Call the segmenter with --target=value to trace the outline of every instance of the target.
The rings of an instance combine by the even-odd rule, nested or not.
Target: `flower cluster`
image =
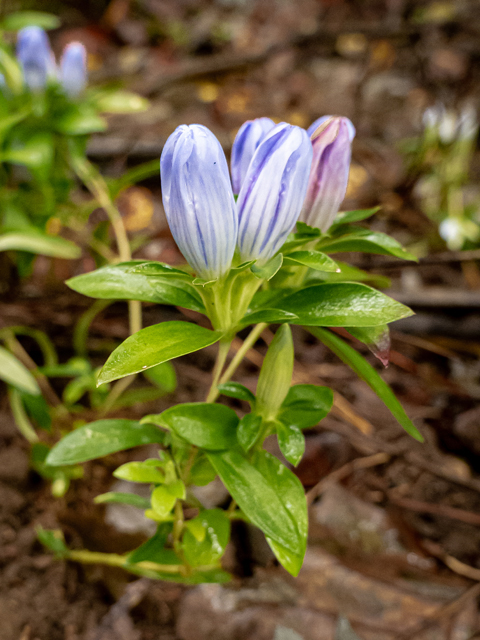
[[[203,125],[182,125],[168,138],[161,159],[162,192],[165,211],[173,236],[185,258],[199,276],[208,279],[221,278],[230,268],[236,252],[242,262],[257,260],[262,265],[277,253],[298,220],[326,231],[331,224],[345,195],[351,156],[351,143],[356,131],[348,118],[324,116],[312,124],[308,131],[286,123],[275,124],[269,117],[245,122],[238,132],[232,148],[231,181],[225,156],[218,139]]]
[[[74,98],[82,93],[86,85],[87,80],[86,57],[86,51],[84,45],[78,42],[72,42],[64,48],[58,67],[45,30],[38,27],[32,26],[24,28],[18,32],[16,54],[22,70],[25,85],[30,91],[35,92],[42,91],[49,82],[58,82],[67,96]]]

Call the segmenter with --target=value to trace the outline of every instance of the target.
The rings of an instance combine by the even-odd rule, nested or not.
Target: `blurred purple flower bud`
[[[226,159],[222,148],[216,137],[204,125],[180,125],[168,139],[163,150],[160,162],[163,202],[168,222],[174,238],[180,250],[199,277],[213,279],[220,277],[230,268],[236,245],[238,224],[234,201]]]
[[[319,118],[313,122],[307,130],[308,135],[312,138],[313,133],[325,122],[334,116],[327,115]],[[350,142],[352,142],[356,134],[356,130],[352,122],[347,118],[345,118],[349,132]]]
[[[65,92],[69,97],[73,98],[82,93],[87,83],[87,57],[86,50],[83,44],[79,42],[72,42],[64,48],[60,62],[59,77],[62,86]]]
[[[272,257],[285,241],[288,234],[296,223],[305,197],[312,158],[312,146],[304,129],[284,123],[275,126],[259,145],[251,161],[238,197],[237,205],[239,214],[238,246],[243,261],[255,259],[265,261]]]
[[[312,136],[313,157],[307,193],[301,214],[299,219],[311,226],[319,228],[322,232],[326,232],[335,219],[339,207],[345,196],[347,186],[351,156],[351,138],[353,126],[347,118],[341,117],[331,117],[316,128]]]
[[[232,149],[231,160],[231,169],[233,190],[235,194],[239,193],[250,163],[255,152],[260,143],[276,124],[269,118],[263,117],[252,120],[246,121],[240,128],[235,138]]]
[[[32,26],[23,28],[18,32],[16,54],[22,69],[26,86],[33,91],[38,91],[44,88],[49,78],[55,76],[55,61],[46,32],[39,27]]]

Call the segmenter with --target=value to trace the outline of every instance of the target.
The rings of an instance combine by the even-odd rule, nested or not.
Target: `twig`
[[[447,505],[435,504],[429,503],[408,498],[396,498],[390,491],[387,496],[391,502],[400,507],[409,510],[432,514],[460,521],[476,526],[480,526],[480,514],[453,507]]]
[[[306,494],[308,507],[313,503],[313,502],[327,487],[331,483],[340,481],[360,469],[364,469],[387,463],[390,459],[390,455],[381,452],[368,456],[356,459],[347,463],[338,469],[333,471],[321,480],[311,489]]]

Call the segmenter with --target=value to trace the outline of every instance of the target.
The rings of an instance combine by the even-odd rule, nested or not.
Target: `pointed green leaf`
[[[361,379],[365,381],[385,404],[402,427],[413,437],[423,443],[423,437],[408,417],[405,412],[402,406],[387,383],[383,380],[375,369],[358,353],[349,345],[345,343],[342,339],[331,332],[318,328],[310,328],[310,332],[329,348],[346,364],[353,369]]]
[[[239,452],[232,450],[219,453],[208,453],[207,455],[228,490],[246,516],[267,535],[294,553],[301,553],[303,546],[303,540],[296,525],[291,519],[277,492],[277,486],[268,479]]]
[[[253,393],[243,385],[239,383],[230,381],[217,386],[218,391],[223,395],[246,401],[251,403],[255,402],[255,397]]]
[[[273,257],[260,267],[257,263],[252,264],[250,268],[252,272],[257,278],[261,279],[270,280],[278,271],[281,267],[283,262],[283,255],[280,253]]]
[[[279,446],[281,451],[285,457],[293,466],[297,466],[303,456],[305,449],[305,438],[301,430],[295,425],[286,425],[281,422],[277,422],[277,433]]]
[[[161,460],[157,458],[158,459],[148,459],[144,461],[134,461],[126,463],[117,468],[113,473],[114,477],[132,482],[161,484],[165,479],[165,475],[159,468],[162,464]]]
[[[410,253],[405,249],[396,240],[385,234],[358,227],[349,227],[347,234],[322,240],[318,248],[328,253],[347,252],[351,251],[371,253],[385,255],[389,255],[407,260],[418,261],[417,257]]]
[[[244,327],[249,325],[261,323],[275,324],[288,323],[294,324],[298,317],[295,313],[289,312],[279,309],[261,309],[247,313],[242,319],[239,324],[240,327]]]
[[[137,507],[144,510],[150,508],[150,500],[134,493],[114,492],[108,492],[99,495],[94,498],[94,504],[115,503],[125,504]]]
[[[170,305],[175,305],[201,312],[205,311],[204,305],[194,287],[189,282],[182,278],[177,278],[171,275],[160,277],[149,276],[137,273],[131,270],[143,262],[131,261],[129,262],[106,266],[89,273],[74,277],[67,281],[67,285],[74,290],[88,296],[101,299],[126,300],[137,300]]]
[[[307,326],[371,326],[385,324],[412,315],[412,311],[407,307],[378,291],[360,283],[326,283],[308,287],[279,300],[276,306],[282,309],[296,314],[299,318],[293,323]]]
[[[379,211],[381,207],[377,206],[369,209],[347,211],[343,212],[339,212],[333,223],[331,228],[334,228],[342,224],[347,224],[364,220],[370,217]]]
[[[194,520],[187,522],[187,529],[184,534],[182,542],[182,546],[187,562],[192,566],[205,566],[217,564],[224,552],[230,537],[230,522],[225,512],[220,509],[211,509],[202,511]],[[198,523],[205,533],[201,537],[199,527],[194,526]]]
[[[327,387],[308,384],[300,384],[291,387],[277,417],[285,426],[294,426],[300,429],[305,429],[316,425],[328,414],[333,404],[333,393],[331,389]]]
[[[246,415],[240,420],[237,431],[237,438],[241,446],[245,452],[248,452],[255,443],[258,437],[262,423],[262,419],[259,415],[252,413]]]
[[[0,346],[0,379],[16,388],[20,391],[24,391],[33,395],[40,395],[40,389],[35,379],[31,373],[11,352]]]
[[[160,429],[150,424],[141,424],[133,420],[119,419],[107,419],[97,421],[78,428],[64,436],[52,449],[46,459],[46,463],[53,466],[71,465],[102,457],[115,452],[146,444],[157,443],[163,443],[165,435]]]
[[[237,446],[236,431],[239,420],[235,412],[225,405],[209,403],[186,403],[171,407],[158,416],[158,424],[172,431],[191,444],[209,450],[221,450]]]
[[[340,269],[336,262],[324,253],[317,251],[295,251],[284,257],[284,265],[295,264],[299,264],[321,272],[330,272],[339,273]]]
[[[174,321],[168,321],[142,329],[128,338],[118,347],[114,350],[101,370],[97,380],[99,385],[131,374],[140,372],[174,358],[199,350],[216,342],[221,338],[223,334],[188,322]]]
[[[11,232],[0,235],[0,251],[15,250],[38,254],[53,257],[69,259],[74,259],[80,257],[81,253],[81,249],[73,243],[60,237],[47,235],[37,231],[28,231]]]

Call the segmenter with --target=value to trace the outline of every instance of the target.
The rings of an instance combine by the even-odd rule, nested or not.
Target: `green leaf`
[[[99,495],[94,498],[94,503],[98,504],[109,503],[115,503],[126,504],[134,506],[144,510],[150,508],[150,500],[134,493],[112,492],[108,492]]]
[[[286,323],[294,324],[298,317],[295,313],[289,312],[279,309],[261,309],[254,311],[248,312],[242,319],[239,324],[240,327],[261,323],[275,324]]]
[[[296,235],[308,237],[312,238],[318,237],[322,235],[320,229],[316,228],[317,227],[312,227],[301,221],[297,221],[296,225],[297,231]]]
[[[386,288],[390,286],[391,282],[390,278],[379,274],[370,273],[348,264],[338,261],[337,264],[340,269],[340,273],[324,272],[309,272],[308,284],[314,284],[313,280],[321,280],[327,282],[344,282],[348,281],[363,282],[369,282],[379,288]]]
[[[92,109],[84,105],[72,105],[54,122],[56,130],[65,135],[72,136],[82,136],[97,132],[101,132],[107,130],[107,122]]]
[[[355,210],[343,212],[339,212],[331,227],[334,228],[340,225],[344,224],[348,224],[364,220],[370,217],[379,211],[381,207],[377,206],[372,208],[360,210]]]
[[[103,267],[95,271],[72,278],[67,281],[67,285],[75,291],[94,298],[121,300],[137,300],[172,305],[176,305],[196,311],[206,312],[200,297],[193,286],[183,280],[169,276],[155,278],[133,272],[131,267],[143,263],[132,261]]]
[[[194,520],[187,522],[187,527],[182,540],[182,548],[187,562],[192,566],[205,566],[217,564],[224,552],[230,537],[230,522],[224,511],[220,509],[210,509],[202,511]],[[200,527],[205,531],[203,538],[200,534]],[[201,526],[196,527],[197,523]]]
[[[58,556],[60,557],[68,553],[68,549],[65,544],[62,531],[60,530],[51,530],[43,529],[40,525],[36,529],[37,536],[40,542],[47,548]]]
[[[6,149],[1,153],[0,157],[3,162],[8,162],[25,166],[31,169],[39,170],[44,170],[51,166],[53,160],[54,144],[52,135],[47,132],[40,132],[31,136],[21,144],[16,144]]]
[[[98,385],[139,372],[177,357],[199,350],[216,342],[224,335],[217,331],[212,331],[189,322],[173,321],[168,321],[142,329],[128,338],[118,347],[114,350],[101,370],[98,379]]]
[[[42,395],[34,394],[24,392],[20,395],[28,415],[37,423],[40,428],[49,432],[51,431],[52,421],[48,403]]]
[[[139,274],[139,275],[160,277],[167,276],[173,276],[182,277],[192,282],[192,276],[186,272],[161,262],[150,261],[146,262],[137,263],[128,270],[129,273]]]
[[[59,18],[55,15],[41,11],[17,11],[9,14],[2,20],[0,28],[9,31],[17,31],[25,27],[32,26],[37,26],[46,30],[57,29],[61,23]]]
[[[333,404],[333,393],[331,389],[327,387],[308,384],[302,384],[291,387],[277,417],[283,424],[289,427],[294,426],[300,429],[305,429],[316,425],[328,414]]]
[[[189,480],[190,484],[197,486],[204,486],[210,483],[216,478],[217,474],[215,470],[208,459],[205,454],[199,453],[196,457],[190,473]]]
[[[268,536],[293,553],[300,553],[303,548],[303,543],[297,527],[290,517],[277,491],[277,482],[273,483],[268,479],[239,452],[234,450],[218,453],[207,453],[208,457],[229,492],[250,521],[257,526]]]
[[[100,112],[107,113],[112,113],[125,114],[142,112],[148,109],[150,105],[149,101],[141,96],[133,92],[122,90],[105,92],[96,97],[95,102],[95,106]]]
[[[349,345],[345,343],[342,339],[331,332],[318,328],[310,328],[310,332],[329,348],[346,364],[353,369],[358,376],[368,384],[377,395],[385,404],[392,414],[403,428],[413,437],[423,443],[423,437],[408,417],[403,408],[386,382],[382,379],[378,373],[368,362]]]
[[[278,301],[277,306],[282,309],[296,314],[299,318],[293,323],[307,326],[368,326],[381,325],[413,315],[412,311],[407,307],[378,291],[360,283],[326,283],[307,287]]]
[[[391,344],[390,339],[389,329],[387,325],[379,325],[374,327],[345,327],[346,330],[353,336],[368,346],[371,352],[381,361],[384,366],[388,366],[389,361],[390,349]]]
[[[180,559],[173,550],[164,548],[168,537],[172,530],[172,524],[167,522],[159,525],[155,534],[127,556],[128,563],[137,563],[147,561],[162,564],[182,564]]]
[[[250,268],[251,272],[258,278],[261,279],[270,280],[278,272],[282,265],[283,261],[283,254],[279,253],[273,257],[260,267],[258,263],[254,263]]]
[[[80,257],[81,253],[81,249],[71,242],[62,238],[55,236],[51,236],[35,231],[23,231],[21,232],[11,232],[0,235],[0,251],[15,250],[22,251],[54,257],[70,259],[74,259]]]
[[[57,466],[75,464],[102,457],[115,452],[146,444],[157,443],[161,444],[164,439],[164,433],[151,424],[141,424],[133,420],[119,419],[104,419],[82,426],[64,436],[51,450],[46,461],[49,465]]]
[[[292,549],[271,536],[267,536],[267,541],[271,547],[280,563],[294,576],[298,575],[302,565],[306,549],[308,529],[308,521],[307,504],[303,487],[299,479],[274,456],[262,450],[256,457],[256,466],[268,483],[274,490],[292,523],[296,528],[298,536],[297,548]]]
[[[293,466],[297,466],[303,456],[305,449],[305,437],[297,425],[287,425],[282,422],[277,422],[277,433],[279,446],[281,451],[285,457]]]
[[[165,428],[171,429],[174,433],[190,443],[201,448],[214,451],[232,448],[236,446],[236,430],[239,420],[235,412],[230,408],[220,404],[206,403],[186,403],[171,407],[158,416],[158,423]]]
[[[284,265],[299,264],[321,272],[332,272],[336,273],[340,272],[340,269],[336,262],[328,256],[321,252],[308,250],[310,251],[295,251],[284,257]]]
[[[410,253],[399,244],[396,240],[385,234],[355,227],[349,227],[347,233],[338,237],[327,238],[321,242],[318,248],[329,253],[346,252],[350,251],[371,253],[392,256],[407,260],[418,261],[417,257]]]
[[[143,374],[146,378],[160,389],[166,393],[170,393],[176,390],[177,383],[175,370],[171,362],[164,362],[145,371]]]
[[[165,475],[159,468],[162,463],[158,458],[156,459],[148,459],[144,461],[135,461],[126,463],[117,468],[113,473],[114,477],[132,482],[162,484],[165,479]]]
[[[0,379],[21,391],[35,395],[40,395],[40,389],[35,379],[28,369],[10,352],[4,348],[0,346]]]
[[[151,502],[153,510],[162,518],[168,516],[173,508],[177,500],[177,496],[170,492],[167,485],[163,485],[155,488],[151,496]]]
[[[218,391],[223,395],[252,403],[255,402],[255,397],[253,393],[243,385],[239,383],[230,381],[217,386]]]
[[[247,414],[240,420],[237,431],[237,438],[244,451],[248,452],[255,443],[259,435],[262,422],[262,417],[254,413]]]

